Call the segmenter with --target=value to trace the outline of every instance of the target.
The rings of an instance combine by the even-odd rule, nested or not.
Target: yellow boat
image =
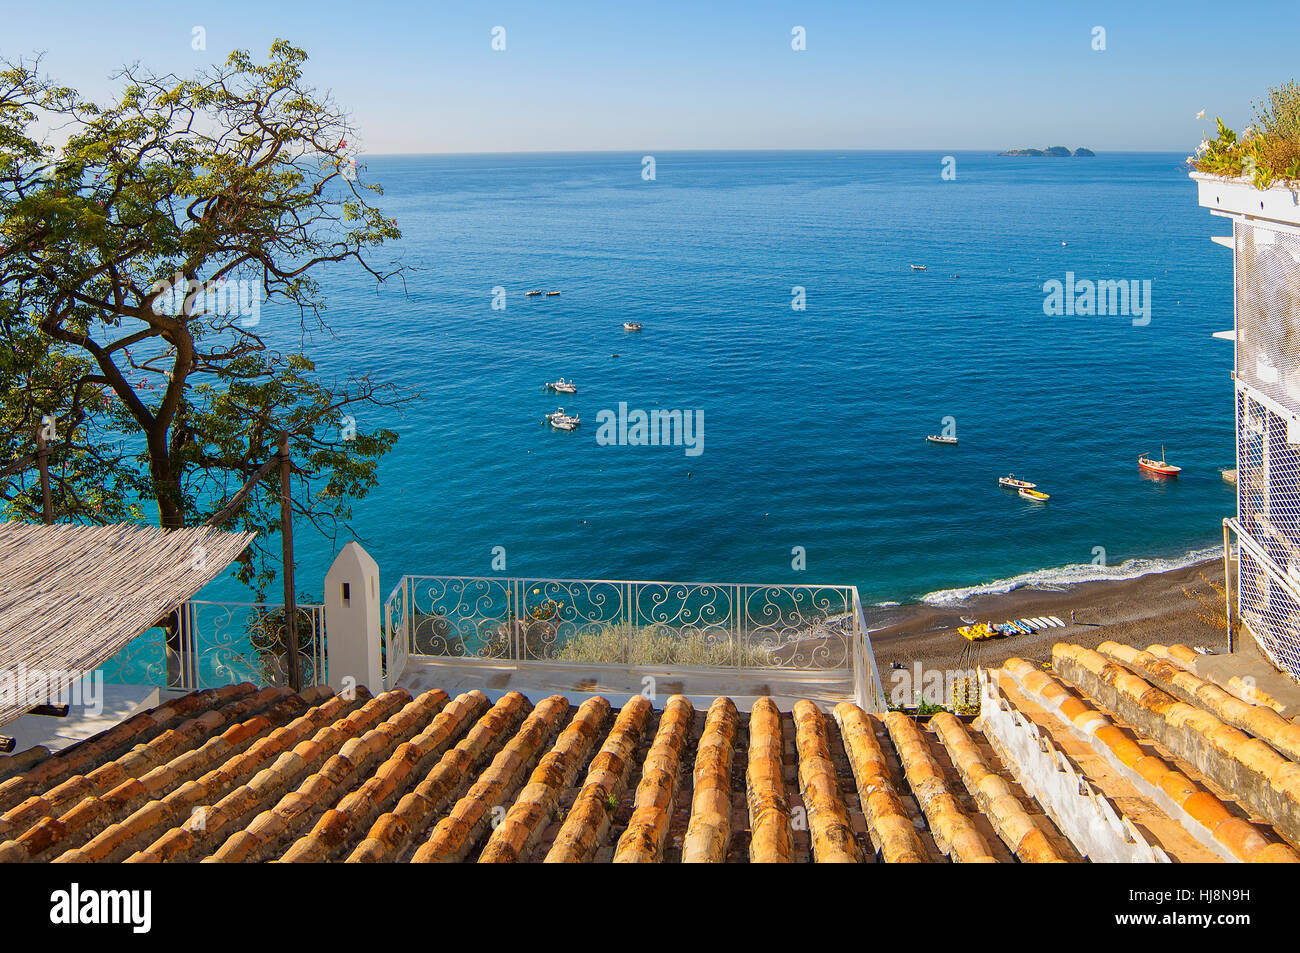
[[[1024,488],[1020,488],[1017,493],[1022,498],[1033,501],[1045,501],[1050,498],[1049,494],[1035,489]]]
[[[992,629],[988,623],[979,623],[979,624],[963,626],[958,629],[959,634],[970,641],[974,641],[986,639],[994,637],[997,633]]]

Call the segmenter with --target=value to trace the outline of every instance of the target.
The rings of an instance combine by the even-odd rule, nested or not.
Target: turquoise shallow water
[[[371,496],[356,505],[355,530],[391,586],[402,573],[490,575],[494,546],[506,547],[507,575],[858,584],[866,601],[904,601],[1047,569],[1039,583],[1089,577],[1100,546],[1112,572],[1154,567],[1216,544],[1235,497],[1218,472],[1233,465],[1230,345],[1209,335],[1231,325],[1231,254],[1207,238],[1228,228],[1199,207],[1180,154],[1124,154],[1085,159],[1024,159],[957,153],[957,179],[942,180],[940,153],[659,153],[656,182],[642,181],[640,154],[371,157],[367,175],[386,187],[381,203],[405,233],[398,250],[411,267],[405,294],[341,272],[326,278],[333,338],[315,341],[323,374],[364,369],[422,394],[401,413],[357,422],[393,426],[402,436]],[[1127,316],[1045,317],[1043,283],[1071,271],[1080,277],[1152,281],[1151,323],[1137,328]],[[689,458],[682,447],[599,446],[595,416],[619,405],[703,412],[703,454]],[[317,593],[332,550],[304,525],[297,534],[300,588]],[[1135,457],[1163,446],[1185,472],[1175,483],[1142,479]],[[995,477],[1011,469],[1052,493],[1050,504],[1031,504],[996,488]],[[541,415],[561,404],[585,420],[574,435],[540,426]],[[936,448],[922,440],[954,416],[961,446]],[[577,397],[545,395],[540,384],[563,374],[579,383]],[[297,320],[266,307],[262,322],[272,341]],[[790,309],[794,285],[806,288],[806,311]],[[560,298],[524,298],[530,288],[560,289]],[[506,310],[491,309],[493,287],[506,288]],[[806,571],[791,568],[794,546],[806,548]],[[206,596],[238,596],[230,583],[216,583]],[[644,323],[639,335],[620,328],[630,318]]]

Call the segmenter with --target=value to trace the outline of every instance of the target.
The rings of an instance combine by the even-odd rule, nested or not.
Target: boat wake
[[[929,593],[921,598],[922,603],[938,606],[954,606],[977,596],[1003,594],[1023,588],[1031,588],[1042,591],[1065,591],[1071,586],[1087,582],[1131,579],[1150,574],[1169,571],[1195,564],[1222,554],[1221,546],[1190,552],[1179,558],[1134,558],[1114,566],[1101,566],[1090,563],[1072,564],[1063,567],[1033,571],[975,586],[940,590]]]

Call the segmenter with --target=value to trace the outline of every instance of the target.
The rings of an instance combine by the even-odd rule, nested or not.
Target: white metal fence
[[[172,690],[190,691],[246,681],[261,685],[288,685],[288,677],[283,604],[194,600],[182,604],[175,615],[140,636],[102,666],[106,683],[151,684]],[[324,606],[320,604],[297,605],[299,657],[302,687],[325,683],[329,680]]]
[[[406,575],[399,581],[384,607],[385,685],[393,685],[411,656],[532,666],[560,666],[609,669],[666,668],[688,672],[803,673],[823,679],[842,678],[860,702],[873,710],[884,710],[884,697],[856,587]]]

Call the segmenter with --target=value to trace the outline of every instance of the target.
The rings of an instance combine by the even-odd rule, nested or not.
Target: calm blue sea
[[[1094,577],[1102,553],[1112,575],[1154,568],[1217,544],[1235,496],[1218,471],[1233,466],[1231,345],[1209,335],[1231,326],[1231,254],[1207,238],[1230,230],[1199,207],[1181,154],[1125,154],[1061,160],[957,153],[955,180],[944,181],[939,153],[657,153],[655,181],[643,180],[641,154],[579,154],[370,157],[365,177],[385,186],[381,205],[404,232],[395,249],[410,268],[404,292],[340,270],[325,279],[333,339],[318,336],[312,347],[326,376],[364,370],[421,394],[401,412],[358,413],[358,426],[389,425],[402,435],[372,494],[355,505],[355,533],[381,566],[385,590],[403,573],[490,575],[494,546],[506,547],[507,575],[856,584],[868,602],[910,601],[944,590],[1020,581],[1057,582]],[[1078,278],[1151,281],[1151,323],[1136,328],[1128,316],[1045,317],[1043,283],[1072,271]],[[633,408],[703,411],[703,454],[689,458],[682,447],[599,446],[594,418],[622,402]],[[300,589],[317,592],[333,551],[306,524],[297,533]],[[1135,458],[1162,445],[1185,474],[1175,482],[1144,480]],[[995,485],[1009,469],[1040,484],[1052,501],[1031,505]],[[541,426],[542,415],[562,405],[585,421],[573,435]],[[272,341],[297,329],[297,316],[265,308],[261,320]],[[563,374],[579,384],[577,397],[547,395],[540,385]],[[953,416],[959,447],[925,444]],[[791,309],[793,287],[806,288],[806,311]],[[792,569],[793,547],[806,550],[806,571]],[[531,288],[562,291],[561,297],[525,298]],[[506,289],[505,310],[491,308],[496,286]],[[633,318],[645,326],[639,335],[621,330]],[[221,582],[207,596],[239,594]]]

